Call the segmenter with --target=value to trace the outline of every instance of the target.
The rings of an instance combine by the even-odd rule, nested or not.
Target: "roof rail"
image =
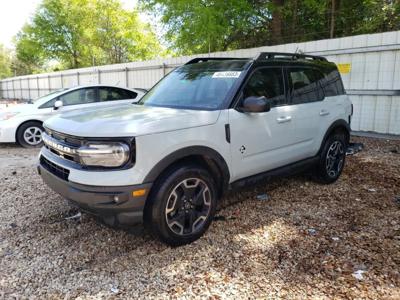
[[[260,61],[277,59],[280,58],[293,60],[302,59],[310,59],[315,60],[326,61],[328,60],[324,57],[320,56],[309,55],[297,53],[293,53],[275,52],[260,52],[255,59],[255,61]]]
[[[197,57],[199,58],[195,58],[187,62],[185,65],[194,64],[200,62],[215,61],[232,60],[247,60],[250,58],[245,58],[221,57]]]

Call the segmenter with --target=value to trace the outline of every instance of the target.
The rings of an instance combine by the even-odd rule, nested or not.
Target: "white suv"
[[[338,179],[343,169],[349,136],[352,105],[345,93],[340,76],[335,65],[322,57],[283,53],[262,53],[254,59],[220,58],[198,58],[173,71],[156,85],[137,103],[130,106],[100,109],[82,112],[78,111],[51,118],[45,123],[44,146],[41,151],[38,170],[45,182],[54,190],[85,211],[101,216],[110,225],[143,223],[163,241],[174,246],[191,242],[200,237],[210,225],[220,196],[229,189],[273,175],[312,168],[317,179],[324,183],[331,183]]]

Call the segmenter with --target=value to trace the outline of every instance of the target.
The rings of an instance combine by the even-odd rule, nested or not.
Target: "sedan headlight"
[[[89,166],[114,167],[119,167],[123,165],[128,162],[130,155],[130,149],[128,145],[124,143],[88,143],[88,144],[77,149],[77,154],[78,154],[82,164]]]

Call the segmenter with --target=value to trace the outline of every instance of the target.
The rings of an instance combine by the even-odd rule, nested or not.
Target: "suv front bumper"
[[[37,168],[43,180],[49,187],[69,201],[73,205],[88,213],[93,214],[103,219],[107,224],[114,225],[131,225],[138,224],[143,222],[143,212],[146,200],[152,183],[128,186],[97,186],[85,185],[74,183],[55,175],[53,170],[42,162],[40,162]],[[146,192],[140,196],[133,196],[133,191],[142,190],[143,188]]]

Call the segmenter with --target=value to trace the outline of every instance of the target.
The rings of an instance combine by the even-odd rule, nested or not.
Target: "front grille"
[[[51,152],[64,159],[78,163],[80,163],[80,160],[78,156],[75,151],[84,144],[83,140],[75,137],[63,134],[53,131],[51,131],[46,128],[46,132],[43,137],[44,142],[44,146],[51,151]],[[51,142],[49,143],[46,142],[46,137],[50,138]]]
[[[41,166],[54,175],[63,180],[68,181],[68,179],[70,171],[52,162],[47,159],[42,155],[40,158],[40,162]]]

